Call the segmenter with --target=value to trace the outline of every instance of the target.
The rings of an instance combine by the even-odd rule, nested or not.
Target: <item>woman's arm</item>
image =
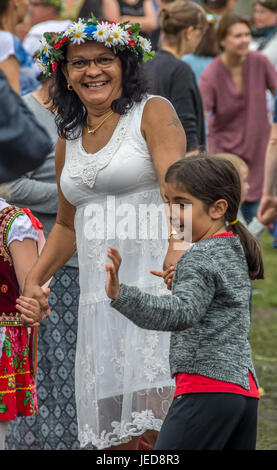
[[[157,97],[150,100],[146,103],[142,119],[141,131],[147,143],[148,148],[151,155],[160,186],[161,195],[164,200],[164,177],[169,166],[178,160],[186,156],[186,134],[174,108],[167,100]],[[182,241],[178,241],[171,238],[169,242],[169,247],[165,259],[163,269],[166,270],[171,266],[175,266],[178,260],[183,253],[184,249],[178,249],[178,243],[181,246]],[[169,233],[172,231],[169,228]]]
[[[263,193],[260,204],[258,210],[258,218],[261,222],[261,219],[266,210],[270,208],[277,208],[277,123],[273,123],[270,137],[268,145],[266,154],[265,167],[264,182],[263,187]]]
[[[41,304],[42,308],[46,308],[45,298],[41,286],[46,282],[72,257],[76,250],[74,225],[75,207],[70,204],[64,197],[60,188],[60,177],[64,165],[65,155],[65,141],[59,138],[56,149],[56,167],[58,191],[59,202],[56,223],[51,231],[40,256],[34,267],[28,275],[25,283],[24,296],[27,297],[36,298]]]
[[[158,22],[157,15],[155,9],[151,0],[144,0],[143,4],[144,12],[144,16],[136,16],[122,15],[120,21],[123,22],[127,21],[132,23],[132,24],[136,23],[140,23],[140,28],[142,33],[151,34],[158,26]]]
[[[2,197],[9,202],[14,204],[30,208],[32,211],[47,214],[57,214],[58,198],[57,184],[37,180],[23,176],[23,177],[8,183],[0,185],[0,197]]]
[[[117,0],[102,0],[101,9],[102,7],[103,15],[105,20],[110,21],[120,22],[120,8],[119,4]]]
[[[146,141],[149,151],[151,155],[159,183],[163,194],[164,177],[169,166],[178,160],[186,156],[186,134],[174,108],[168,101],[160,97],[156,97],[151,99],[146,103],[142,118],[141,131]]]
[[[10,55],[7,59],[0,63],[0,68],[4,73],[11,87],[14,91],[20,95],[20,65],[18,61],[14,55]]]
[[[115,0],[102,0],[102,9],[105,19],[122,23],[127,22],[134,24],[135,23],[139,23],[142,32],[146,33],[150,33],[158,27],[158,23],[157,16],[155,9],[151,0],[144,0],[143,4],[144,10],[144,16],[139,16],[121,15],[119,3]]]

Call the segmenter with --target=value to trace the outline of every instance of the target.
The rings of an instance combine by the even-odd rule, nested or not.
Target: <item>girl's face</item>
[[[110,107],[113,100],[122,96],[122,70],[120,58],[114,56],[113,51],[101,43],[94,41],[87,41],[79,45],[75,44],[69,44],[67,51],[67,62],[63,68],[64,74],[68,82],[79,97],[87,109],[96,105]],[[98,59],[99,64],[106,62],[110,64],[104,68],[96,65],[93,59]],[[79,68],[80,64],[84,63],[89,59],[89,65],[84,67]]]
[[[244,23],[235,23],[230,27],[227,35],[224,40],[221,41],[221,45],[226,53],[239,56],[244,58],[248,53],[249,44],[250,44],[251,35],[249,27]]]
[[[170,220],[174,229],[176,230],[180,238],[188,242],[196,242],[202,239],[207,238],[213,235],[221,228],[226,229],[224,221],[224,215],[227,209],[228,205],[226,201],[222,199],[215,202],[212,207],[207,209],[201,200],[193,196],[178,184],[174,182],[165,183],[165,198],[169,206]]]

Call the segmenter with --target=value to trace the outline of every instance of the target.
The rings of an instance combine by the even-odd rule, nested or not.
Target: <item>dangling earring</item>
[[[69,91],[72,91],[73,90],[72,86],[68,83],[67,82],[67,87]]]

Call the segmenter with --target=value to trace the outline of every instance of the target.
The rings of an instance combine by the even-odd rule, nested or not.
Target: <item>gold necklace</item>
[[[88,134],[95,134],[95,133],[103,124],[114,112],[115,111],[111,111],[95,128],[91,128],[91,127],[88,122],[88,116],[87,118],[87,122]]]

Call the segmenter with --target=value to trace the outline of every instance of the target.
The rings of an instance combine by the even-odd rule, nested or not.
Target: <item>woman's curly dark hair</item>
[[[55,113],[55,119],[59,136],[68,140],[73,140],[80,136],[81,132],[82,126],[86,126],[87,110],[75,92],[68,90],[66,79],[62,71],[61,65],[59,65],[55,73],[53,82],[50,88],[50,96],[52,100],[51,110]],[[124,50],[118,52],[117,57],[120,59],[122,67],[122,86],[123,92],[121,97],[113,101],[112,106],[113,111],[121,115],[126,114],[133,104],[142,100],[148,90],[147,80],[144,74],[142,65],[136,56],[131,52]],[[66,57],[66,46],[64,52]]]

